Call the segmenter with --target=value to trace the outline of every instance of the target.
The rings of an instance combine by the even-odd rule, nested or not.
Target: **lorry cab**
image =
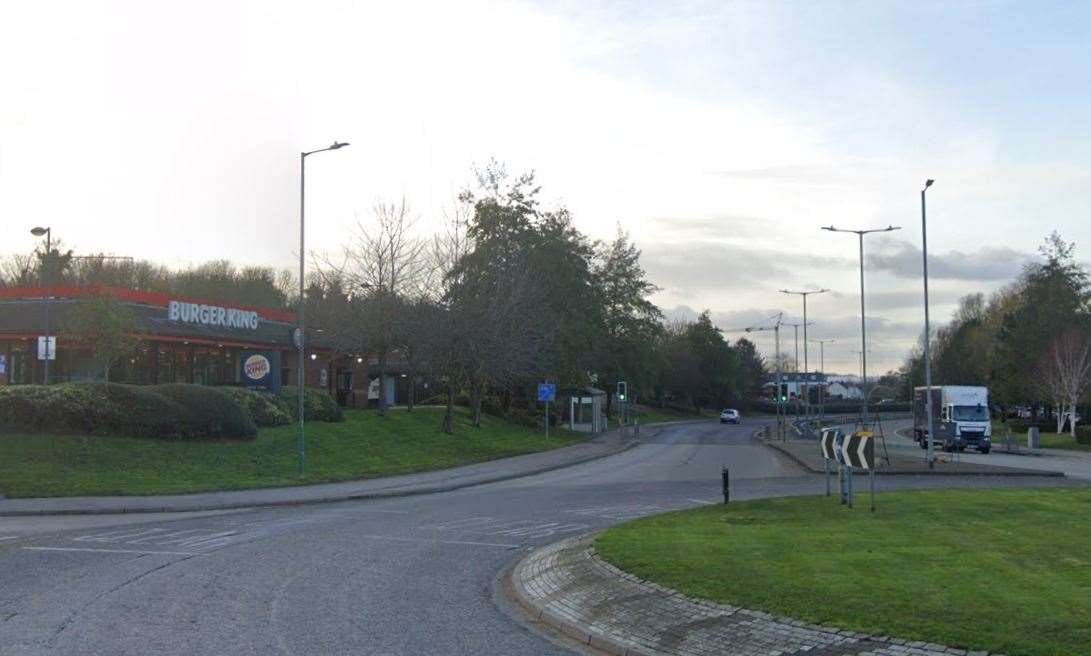
[[[947,451],[961,451],[970,446],[985,454],[991,450],[991,424],[988,403],[988,391],[986,387],[968,386],[941,386],[931,388],[935,428],[935,435],[928,435],[926,388],[916,388],[914,395],[914,434],[920,446],[926,448],[926,439],[931,439],[934,446],[940,447]]]

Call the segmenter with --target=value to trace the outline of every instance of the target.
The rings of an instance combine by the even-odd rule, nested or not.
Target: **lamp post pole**
[[[783,438],[783,431],[781,405],[781,383],[782,375],[781,366],[779,334],[779,329],[782,324],[783,313],[779,313],[770,318],[776,320],[772,327],[767,326],[759,327],[748,327],[744,329],[746,333],[770,330],[774,331],[774,342],[776,371],[775,394],[775,402],[778,439]]]
[[[305,202],[305,169],[306,157],[316,153],[339,149],[349,145],[348,143],[340,143],[335,141],[330,147],[311,151],[300,152],[300,228],[299,251],[299,293],[297,317],[297,331],[296,336],[297,358],[298,424],[297,452],[298,456],[298,475],[303,476],[305,469],[305,464],[304,393],[306,381],[305,374]]]
[[[836,341],[833,339],[819,339],[811,341],[820,344],[820,373],[825,377],[824,358],[824,347],[825,343],[830,343]],[[824,420],[824,403],[828,382],[823,379],[820,383],[820,394],[819,398],[820,402],[820,416],[821,420]]]
[[[859,241],[860,275],[861,337],[861,370],[863,390],[862,415],[862,421],[865,425],[868,421],[868,413],[867,406],[868,402],[866,364],[866,353],[867,349],[866,334],[865,301],[864,272],[864,258],[863,239],[866,234],[881,232],[888,232],[901,229],[891,225],[886,228],[865,230],[853,230],[841,229],[831,226],[821,228],[831,232],[839,232],[857,234]]]
[[[807,331],[808,322],[807,317],[807,299],[808,295],[825,293],[830,290],[823,288],[817,290],[795,291],[784,289],[780,290],[782,293],[801,296],[803,301],[803,319],[804,341],[804,369],[805,379],[809,374],[808,350],[807,345],[808,340]],[[806,391],[804,395],[804,404],[809,418],[811,405],[810,404],[809,385],[805,381],[804,388]]]
[[[934,421],[931,386],[930,341],[929,295],[928,274],[926,207],[926,191],[935,181],[931,179],[927,179],[921,191],[922,235],[922,247],[925,337],[924,350],[927,426],[928,433],[926,440],[926,459],[930,468],[933,466],[933,449]]]
[[[40,279],[43,288],[42,295],[42,302],[44,311],[45,333],[45,343],[44,372],[43,381],[45,385],[49,385],[49,367],[50,357],[56,349],[51,349],[50,342],[51,323],[50,318],[50,305],[48,295],[48,287],[51,281],[48,270],[50,265],[51,251],[51,227],[36,227],[31,230],[31,235],[46,237],[46,251],[45,256],[42,260],[42,267]],[[39,358],[43,355],[39,353]]]

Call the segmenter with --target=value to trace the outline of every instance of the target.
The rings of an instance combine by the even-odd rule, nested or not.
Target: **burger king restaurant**
[[[93,297],[108,297],[117,302],[112,307],[125,307],[134,319],[135,349],[109,369],[110,381],[135,384],[185,383],[209,385],[245,385],[273,390],[297,383],[296,348],[294,344],[295,314],[284,310],[253,307],[96,285],[77,287],[27,287],[0,289],[0,385],[44,383],[47,357],[49,361],[49,383],[103,380],[102,366],[92,357],[91,347],[68,337],[79,304]],[[306,385],[331,388],[333,365],[329,351],[317,343],[307,350]]]

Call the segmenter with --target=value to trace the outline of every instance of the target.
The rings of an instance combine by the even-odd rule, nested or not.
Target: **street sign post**
[[[874,435],[868,431],[859,431],[847,436],[837,429],[824,429],[821,436],[820,445],[825,464],[826,484],[826,496],[830,495],[830,460],[836,461],[838,466],[839,480],[839,494],[842,504],[853,508],[853,469],[863,469],[869,473],[871,510],[875,511],[875,458]]]
[[[545,403],[545,435],[547,439],[549,435],[549,422],[550,424],[549,403],[555,400],[556,392],[556,385],[553,383],[546,382],[538,384],[538,400]]]
[[[823,429],[820,442],[822,452],[824,457],[824,461],[826,492],[826,497],[830,496],[830,461],[836,459],[835,440],[839,432],[835,429]]]

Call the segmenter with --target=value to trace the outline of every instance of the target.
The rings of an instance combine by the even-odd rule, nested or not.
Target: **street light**
[[[868,418],[867,410],[866,346],[865,299],[864,276],[864,262],[863,239],[864,235],[872,233],[896,231],[902,228],[890,225],[886,228],[862,230],[841,229],[831,226],[821,228],[826,231],[857,234],[859,241],[860,275],[861,339],[862,346],[861,350],[862,360],[861,364],[864,389],[864,396],[862,408],[862,420],[866,425]]]
[[[774,331],[776,372],[775,393],[778,438],[783,438],[782,414],[781,409],[781,384],[782,378],[780,352],[779,351],[779,329],[782,323],[783,312],[769,318],[776,320],[773,326],[767,326],[749,327],[745,328],[745,332],[750,333],[770,330]]]
[[[924,349],[927,427],[928,432],[926,440],[926,459],[930,468],[933,466],[933,413],[931,388],[930,341],[929,295],[928,278],[927,236],[926,219],[926,191],[934,183],[934,179],[927,179],[921,191],[923,279],[924,297],[925,342]]]
[[[807,344],[808,340],[807,335],[807,295],[826,293],[830,290],[826,288],[816,290],[800,291],[794,291],[786,289],[778,290],[782,293],[801,296],[803,300],[803,317],[804,339],[804,361],[805,365],[804,370],[805,375],[809,373],[808,351]],[[804,396],[808,417],[810,413],[810,406],[809,385],[805,384],[806,392]]]
[[[824,362],[824,345],[835,341],[837,340],[831,338],[829,339],[821,339],[811,340],[811,341],[820,345],[820,371],[823,376],[825,376]],[[824,418],[824,399],[828,385],[828,381],[823,380],[820,389],[820,417]]]
[[[45,331],[45,340],[44,375],[43,380],[45,385],[49,385],[49,365],[51,352],[50,343],[50,305],[47,298],[47,288],[50,281],[47,277],[47,270],[50,262],[51,248],[51,227],[35,227],[30,231],[33,236],[39,237],[46,236],[46,254],[42,261],[42,269],[40,278],[43,289],[42,296],[42,301],[44,309]]]
[[[298,454],[298,473],[302,477],[305,467],[304,401],[305,375],[305,360],[304,353],[305,331],[305,289],[304,285],[305,263],[305,164],[307,156],[321,152],[336,150],[350,145],[336,141],[328,147],[311,151],[304,151],[300,153],[300,237],[299,260],[299,302],[297,321],[298,322],[296,339],[297,353],[297,376],[299,421],[298,442],[297,446]]]

